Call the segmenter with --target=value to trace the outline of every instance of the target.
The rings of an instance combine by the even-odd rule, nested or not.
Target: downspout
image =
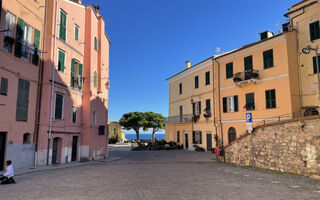
[[[216,60],[218,59],[214,59],[214,60],[218,65],[218,95],[219,101],[218,99],[219,105],[219,122],[221,134],[221,145],[224,152],[224,145],[223,134],[224,136],[223,132],[223,129],[221,119],[221,92],[220,87],[221,89],[220,82],[220,63]],[[225,153],[223,154],[224,160],[225,163]]]
[[[48,0],[46,0],[45,5],[45,12],[43,28],[43,38],[42,43],[43,41],[42,48],[42,52],[39,71],[38,76],[37,98],[36,107],[36,111],[35,130],[34,141],[35,145],[34,162],[34,166],[37,166],[38,150],[39,129],[40,125],[40,118],[42,95],[43,78],[44,58],[45,45],[46,35],[46,24],[47,20],[48,4]]]
[[[54,102],[53,100],[54,96],[54,92],[55,72],[55,62],[56,44],[56,38],[57,20],[58,9],[59,1],[61,0],[57,0],[56,2],[55,13],[54,32],[54,38],[53,55],[51,69],[52,76],[51,87],[51,96],[50,101],[51,105],[49,115],[49,131],[48,135],[47,154],[47,165],[49,165],[49,155],[50,145],[52,133],[52,128],[53,112]]]
[[[218,138],[217,128],[216,121],[216,108],[215,104],[216,106],[215,101],[215,77],[214,62],[214,60],[216,59],[212,58],[212,64],[213,78],[213,82],[212,80],[213,84],[213,117],[214,123],[213,123],[215,131],[215,138],[219,139]],[[216,140],[216,146],[215,144],[216,148],[218,145],[217,141],[219,140]]]

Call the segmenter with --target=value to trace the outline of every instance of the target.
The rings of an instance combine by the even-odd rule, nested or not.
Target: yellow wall
[[[319,1],[316,3],[305,8],[303,13],[303,9],[298,9],[315,1],[316,0],[309,0],[289,9],[288,17],[292,20],[292,24],[294,28],[298,30],[297,33],[297,43],[298,45],[297,50],[299,67],[300,79],[300,85],[302,100],[302,106],[319,106],[318,93],[318,85],[317,75],[313,73],[313,63],[312,58],[316,54],[312,51],[307,55],[302,53],[301,50],[309,44],[313,49],[318,45],[320,48],[320,39],[310,41],[310,35],[309,24],[316,21],[320,21],[320,6]],[[291,12],[295,10],[298,11]]]
[[[109,139],[112,138],[118,138],[118,142],[119,142],[123,143],[125,140],[125,135],[121,128],[120,124],[118,123],[120,122],[108,122],[109,138]]]

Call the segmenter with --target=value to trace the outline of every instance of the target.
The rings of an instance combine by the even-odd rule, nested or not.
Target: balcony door
[[[247,80],[251,78],[252,71],[253,67],[253,61],[252,56],[247,56],[249,57],[245,57],[244,60],[244,64],[245,76],[245,80]]]

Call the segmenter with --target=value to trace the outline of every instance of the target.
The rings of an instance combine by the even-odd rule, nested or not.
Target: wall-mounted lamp
[[[105,85],[105,86],[107,90],[110,89],[110,81],[107,81]]]

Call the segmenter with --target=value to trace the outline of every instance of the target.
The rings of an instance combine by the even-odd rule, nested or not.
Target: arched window
[[[92,126],[96,126],[96,110],[93,110],[92,115]]]
[[[93,81],[93,85],[96,89],[97,87],[97,73],[98,72],[94,71]]]
[[[29,133],[25,133],[23,136],[23,144],[31,144],[31,134]]]
[[[230,127],[228,131],[228,142],[230,143],[236,140],[236,132],[235,128],[231,127]]]
[[[98,44],[97,37],[94,37],[94,48],[97,52],[98,48]]]

